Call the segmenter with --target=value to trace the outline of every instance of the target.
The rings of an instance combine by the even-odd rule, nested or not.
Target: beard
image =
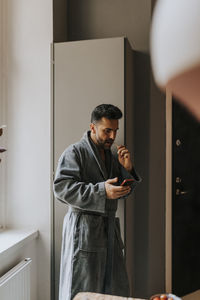
[[[98,147],[105,150],[109,150],[111,147],[114,141],[113,139],[108,139],[104,140],[99,138],[96,138]]]

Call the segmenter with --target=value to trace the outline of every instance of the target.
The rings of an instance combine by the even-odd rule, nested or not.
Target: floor
[[[189,294],[186,296],[182,297],[182,300],[200,300],[200,290],[196,291],[195,293]]]

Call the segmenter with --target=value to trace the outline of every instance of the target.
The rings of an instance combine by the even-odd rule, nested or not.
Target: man
[[[115,157],[111,152],[111,147],[115,139],[118,129],[118,121],[122,116],[122,112],[115,106],[108,104],[103,104],[96,107],[92,113],[90,127],[90,131],[86,132],[83,137],[79,142],[69,146],[64,152],[59,160],[57,171],[54,183],[54,190],[56,198],[67,204],[69,208],[64,220],[63,227],[63,234],[61,260],[60,279],[59,300],[70,300],[79,292],[89,292],[104,293],[125,296],[129,296],[129,285],[123,257],[123,243],[121,239],[119,220],[115,215],[117,208],[117,203],[120,198],[125,198],[141,180],[134,170],[129,151],[123,146],[118,146],[118,152]],[[127,178],[134,178],[132,186],[121,186],[120,183]]]

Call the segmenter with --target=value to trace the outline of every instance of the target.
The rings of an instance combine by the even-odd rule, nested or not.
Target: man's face
[[[118,120],[110,119],[112,120],[103,117],[102,119],[95,124],[92,123],[90,126],[93,136],[98,147],[105,149],[105,150],[110,149],[116,137],[117,131],[119,129],[118,126]]]

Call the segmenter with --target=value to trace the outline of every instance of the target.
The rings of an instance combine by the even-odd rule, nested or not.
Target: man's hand
[[[126,146],[121,145],[119,146],[117,146],[118,152],[117,151],[118,155],[118,159],[121,165],[129,172],[131,171],[133,167],[130,156],[130,152],[124,147]]]
[[[116,199],[124,196],[128,194],[131,190],[130,186],[118,186],[112,185],[118,181],[118,178],[116,177],[117,178],[109,179],[105,182],[105,187],[106,191],[107,199]]]

